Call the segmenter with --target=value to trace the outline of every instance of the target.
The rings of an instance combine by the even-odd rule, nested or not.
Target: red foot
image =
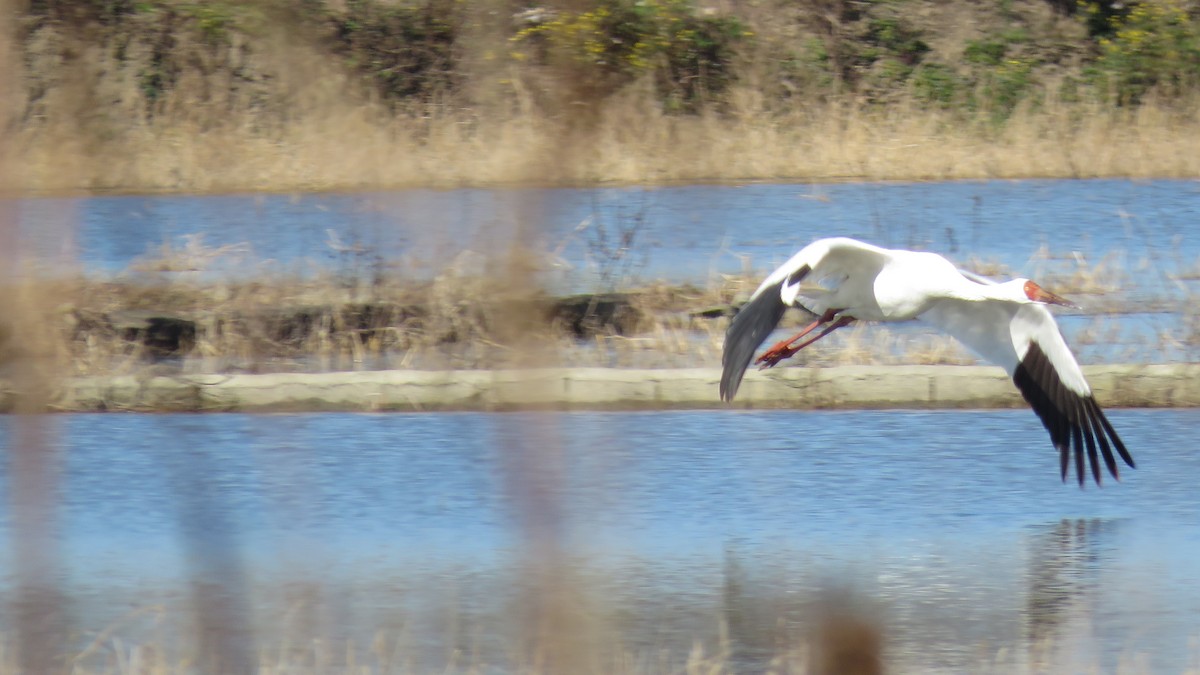
[[[772,367],[782,360],[789,358],[799,351],[799,348],[790,348],[785,342],[774,346],[756,359],[755,363],[760,366],[760,370]]]
[[[815,342],[837,329],[852,323],[853,319],[849,317],[842,317],[828,324],[834,314],[832,309],[825,315],[793,337],[776,344],[759,357],[754,363],[760,364],[760,370],[772,367],[782,360],[790,357],[802,349]],[[815,328],[823,324],[826,324],[823,330],[816,335],[794,346],[791,345],[805,336]]]

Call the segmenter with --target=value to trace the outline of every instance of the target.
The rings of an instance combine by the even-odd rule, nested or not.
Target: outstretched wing
[[[1114,450],[1129,467],[1135,467],[1134,461],[1097,403],[1079,366],[1048,309],[1041,304],[1023,304],[998,300],[973,301],[944,299],[920,317],[954,337],[984,358],[1006,369],[1024,398],[1040,418],[1060,456],[1061,477],[1066,480],[1073,455],[1076,474],[1080,485],[1085,481],[1085,452],[1095,482],[1100,485],[1102,474],[1099,463],[1101,456],[1113,478],[1120,478]]]
[[[828,297],[831,293],[801,289],[801,283],[806,280],[815,280],[835,286],[857,287],[861,292],[869,291],[878,273],[890,258],[887,250],[847,238],[829,238],[813,241],[765,278],[749,301],[738,312],[727,331],[723,349],[720,395],[725,402],[733,400],[755,351],[777,327],[788,305],[797,304],[819,315],[829,308]]]

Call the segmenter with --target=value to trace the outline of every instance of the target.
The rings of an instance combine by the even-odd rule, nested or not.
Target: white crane
[[[1091,389],[1046,305],[1075,306],[1026,278],[997,283],[960,270],[935,253],[885,249],[846,237],[815,240],[768,276],[734,318],[725,337],[720,395],[723,400],[732,401],[756,349],[775,329],[788,306],[800,306],[819,318],[795,335],[774,345],[755,361],[763,368],[771,367],[824,336],[854,321],[901,321],[919,319],[940,328],[984,358],[1004,368],[1051,435],[1052,444],[1059,451],[1062,480],[1067,479],[1072,452],[1080,486],[1085,482],[1084,452],[1097,485],[1101,483],[1100,455],[1114,478],[1120,479],[1114,449],[1130,468],[1136,464],[1092,395]],[[819,327],[820,333],[799,342]]]

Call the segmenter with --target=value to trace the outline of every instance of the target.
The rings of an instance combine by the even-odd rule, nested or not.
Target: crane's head
[[[1036,303],[1059,305],[1078,309],[1078,306],[1062,297],[1048,291],[1033,281],[1028,279],[1016,279],[1008,283],[1020,289],[1020,300]]]

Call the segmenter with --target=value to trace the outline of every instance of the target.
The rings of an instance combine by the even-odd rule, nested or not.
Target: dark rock
[[[565,297],[553,300],[549,312],[549,319],[562,327],[577,338],[587,338],[599,334],[629,335],[636,332],[638,324],[642,319],[642,312],[633,305],[633,294],[606,293],[604,294],[584,294]]]
[[[108,317],[112,325],[127,341],[141,344],[146,350],[147,357],[152,360],[184,356],[194,348],[196,341],[196,325],[194,321],[151,311],[132,310],[114,313]]]

